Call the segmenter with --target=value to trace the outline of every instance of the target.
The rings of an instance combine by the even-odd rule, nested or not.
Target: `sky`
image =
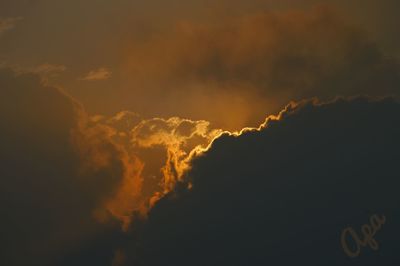
[[[111,115],[124,110],[137,112],[147,117],[176,115],[187,118],[207,119],[232,130],[250,125],[255,126],[262,122],[265,114],[271,114],[280,110],[291,100],[301,100],[303,95],[280,96],[281,100],[269,95],[261,97],[249,87],[260,86],[260,80],[249,82],[249,76],[221,77],[224,71],[246,71],[253,72],[262,67],[255,57],[266,56],[272,61],[289,59],[257,54],[252,45],[265,45],[259,49],[272,49],[271,53],[282,47],[290,50],[280,56],[319,56],[310,51],[301,51],[285,45],[297,37],[305,49],[313,49],[311,42],[319,42],[325,56],[335,56],[342,51],[336,51],[343,41],[353,42],[357,41],[368,42],[376,48],[382,56],[392,58],[400,55],[398,48],[400,44],[397,19],[398,1],[302,1],[221,1],[150,1],[104,0],[82,1],[20,0],[4,1],[0,3],[1,16],[5,22],[0,44],[0,62],[6,65],[37,72],[46,76],[51,84],[61,87],[81,102],[90,113]],[[284,16],[276,27],[285,27],[285,23],[295,23],[296,15],[289,12],[304,12],[304,18],[298,17],[300,26],[308,27],[309,35],[293,32],[292,36],[279,36],[279,28],[264,29],[255,21],[246,25],[241,21],[263,14],[267,17]],[[317,30],[318,25],[307,25],[309,17],[316,16],[315,24],[327,23],[318,8],[333,9],[332,24],[326,33]],[[326,36],[333,34],[341,34],[339,27],[348,27],[361,32],[358,40],[340,40],[346,37]],[[241,38],[252,37],[239,35],[250,30],[263,36],[264,40],[276,38],[276,44],[258,43],[253,39],[251,44]],[[226,55],[220,54],[225,48],[228,53],[247,53],[250,62],[237,58],[237,62],[227,62]],[[238,30],[238,36],[222,36],[213,43],[215,35],[223,34],[230,30]],[[281,84],[268,84],[267,91],[282,90]],[[229,117],[227,108],[240,110],[235,119]],[[209,112],[205,112],[203,105],[210,102]],[[191,72],[191,77],[186,73],[181,73],[182,68]],[[275,75],[266,68],[265,75]],[[221,82],[218,78],[228,78],[227,82]],[[254,104],[256,97],[260,103]],[[328,62],[315,62],[324,65]],[[286,69],[294,66],[282,66]],[[202,39],[198,43],[195,38]],[[281,62],[287,65],[291,62]]]
[[[400,2],[393,0],[280,0],[191,0],[185,1],[137,0],[0,0],[0,205],[3,212],[0,222],[0,240],[6,245],[0,252],[1,265],[106,265],[110,266],[137,265],[292,265],[299,262],[314,265],[389,265],[400,260],[395,251],[400,218],[396,208],[399,198],[396,188],[399,184],[397,161],[399,157],[400,34],[398,13]],[[344,247],[347,243],[347,250],[360,251],[355,258],[350,258]],[[340,237],[347,228],[354,228],[357,232]]]

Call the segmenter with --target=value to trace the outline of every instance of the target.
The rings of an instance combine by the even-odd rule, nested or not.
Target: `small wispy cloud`
[[[31,67],[31,72],[47,75],[57,75],[66,70],[66,66],[62,65],[58,65],[46,63],[45,63],[32,68]]]
[[[61,74],[67,70],[67,66],[59,64],[44,63],[37,65],[33,66],[29,66],[17,64],[13,64],[6,62],[8,61],[1,62],[0,60],[0,68],[8,68],[12,69],[15,73],[22,74],[27,73],[31,73],[39,75],[41,78],[46,79],[56,78],[61,75]]]
[[[112,76],[112,72],[107,68],[106,68],[103,67],[98,69],[90,71],[85,77],[81,78],[81,80],[91,81],[100,80],[104,80],[108,79]]]
[[[17,22],[23,19],[22,17],[9,17],[7,18],[0,18],[0,36],[5,32],[10,30],[14,28]]]

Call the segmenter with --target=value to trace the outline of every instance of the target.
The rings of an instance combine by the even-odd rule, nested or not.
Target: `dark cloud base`
[[[270,121],[263,130],[244,133],[239,137],[224,135],[216,140],[209,151],[194,161],[193,168],[187,175],[194,185],[191,191],[180,188],[159,202],[150,214],[148,221],[140,231],[139,244],[134,253],[128,249],[128,254],[135,254],[131,265],[342,265],[398,265],[400,258],[397,251],[400,229],[399,197],[398,188],[400,183],[398,166],[400,142],[400,105],[390,99],[374,101],[363,98],[349,99],[320,105],[306,102],[287,110],[280,121]],[[363,248],[359,257],[351,259],[344,254],[340,242],[340,236],[343,229],[351,225],[360,234],[361,225],[368,223],[373,214],[386,215],[387,222],[375,236],[380,246],[379,251],[373,251],[368,247]]]

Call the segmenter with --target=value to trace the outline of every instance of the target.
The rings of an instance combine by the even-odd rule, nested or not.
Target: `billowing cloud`
[[[187,112],[189,117],[198,117],[202,115],[205,119],[222,124],[224,128],[240,128],[244,126],[258,124],[265,114],[279,111],[287,102],[312,97],[331,99],[337,96],[365,95],[399,95],[400,75],[399,63],[393,58],[387,57],[365,31],[352,24],[336,10],[326,7],[318,7],[313,9],[293,11],[269,11],[228,18],[213,23],[186,21],[179,22],[174,29],[150,36],[146,42],[137,42],[133,44],[124,69],[127,75],[138,82],[134,89],[143,88],[142,98],[151,93],[152,100],[157,102],[157,108],[164,106],[166,110],[173,108],[176,113]],[[158,99],[157,94],[164,95]],[[176,103],[171,107],[171,102]]]
[[[300,264],[317,265],[389,265],[400,260],[397,250],[400,217],[396,207],[400,199],[397,190],[399,184],[397,159],[399,154],[400,142],[398,137],[400,133],[400,104],[390,99],[374,101],[363,98],[356,98],[351,100],[340,99],[326,104],[310,101],[290,105],[277,117],[271,117],[258,129],[247,129],[239,135],[226,133],[215,140],[209,150],[193,161],[191,170],[187,172],[185,182],[192,182],[193,186],[189,191],[184,183],[156,204],[143,228],[136,232],[134,244],[127,248],[127,254],[132,254],[130,265],[292,265]],[[370,217],[375,214],[386,216],[387,222],[372,236],[380,245],[379,250],[372,250],[369,245],[361,246],[361,255],[353,260],[347,257],[341,246],[340,237],[343,230],[348,227],[354,228],[362,241],[366,235],[362,235],[361,226],[370,223]],[[349,239],[352,249],[355,242]]]
[[[162,118],[145,119],[133,112],[125,111],[117,114],[113,117],[95,116],[91,118],[93,124],[106,130],[114,143],[124,148],[128,157],[134,157],[135,161],[127,164],[131,172],[124,181],[116,196],[107,203],[107,207],[111,214],[122,221],[125,229],[129,228],[135,213],[145,217],[153,204],[167,193],[174,189],[177,182],[182,181],[183,174],[190,168],[190,161],[192,157],[205,149],[213,139],[221,133],[221,129],[213,129],[207,121],[202,120],[196,121],[174,117],[166,119]]]
[[[85,77],[81,78],[81,80],[91,81],[102,80],[106,80],[112,77],[112,72],[108,69],[103,67],[95,70],[90,71]]]
[[[188,119],[182,119],[174,117],[166,120],[158,118],[143,121],[134,128],[131,133],[133,144],[140,148],[149,148],[157,146],[161,146],[165,147],[167,155],[167,161],[162,170],[164,177],[164,187],[167,192],[171,190],[175,187],[175,183],[179,181],[184,172],[189,169],[189,162],[193,153],[200,149],[205,149],[211,141],[221,133],[219,129],[209,130],[210,123],[206,121],[192,121]]]
[[[22,20],[22,17],[10,17],[6,18],[0,18],[0,36],[7,31],[13,29],[18,21]]]

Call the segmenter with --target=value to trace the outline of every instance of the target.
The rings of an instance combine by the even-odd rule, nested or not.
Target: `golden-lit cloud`
[[[142,166],[142,162],[133,154],[128,154],[126,147],[114,141],[111,137],[114,133],[113,129],[99,124],[93,125],[89,125],[83,122],[77,130],[73,131],[72,140],[80,155],[81,161],[81,175],[85,176],[92,175],[102,169],[109,169],[109,178],[115,180],[116,186],[108,196],[104,197],[92,214],[101,222],[108,222],[110,218],[109,214],[117,218],[122,221],[125,226],[129,225],[131,216],[135,210],[140,210],[140,206],[143,202],[139,200],[142,184],[141,170]],[[116,172],[115,165],[120,165],[120,169]]]
[[[140,148],[150,148],[160,146],[165,148],[167,156],[166,162],[161,171],[163,175],[162,186],[164,189],[163,193],[167,193],[173,189],[177,181],[180,180],[185,170],[189,169],[189,161],[194,150],[206,147],[215,137],[221,133],[221,130],[215,129],[210,129],[210,123],[206,121],[193,121],[186,119],[181,119],[177,117],[166,119],[155,118],[143,121],[131,130],[131,140],[134,146]]]
[[[123,180],[114,195],[105,204],[107,211],[115,217],[122,221],[124,229],[128,229],[135,214],[145,216],[152,205],[164,195],[174,189],[177,182],[182,181],[183,174],[190,168],[190,160],[194,154],[206,148],[212,140],[223,131],[216,129],[212,129],[209,122],[203,120],[195,121],[174,117],[167,119],[160,118],[144,119],[137,114],[129,111],[119,113],[112,117],[92,116],[89,131],[85,131],[84,136],[91,135],[91,131],[97,132],[101,129],[120,150],[120,157],[124,163],[125,169]],[[107,164],[108,157],[100,152],[91,150],[92,155],[83,154],[83,158],[91,158],[93,165],[103,165]],[[99,211],[95,212],[99,219],[106,219],[106,214]],[[83,145],[90,142],[90,138],[79,141]],[[94,140],[100,140],[97,136]]]
[[[146,217],[148,213],[155,204],[166,195],[175,189],[178,183],[186,183],[189,190],[194,186],[184,177],[190,169],[192,160],[200,156],[211,148],[214,140],[222,136],[227,135],[238,137],[247,132],[260,131],[267,127],[271,122],[280,120],[282,116],[290,112],[297,104],[291,103],[277,115],[271,115],[257,128],[248,127],[238,131],[228,131],[212,128],[209,121],[201,120],[196,121],[174,117],[166,119],[161,118],[143,119],[138,114],[127,111],[121,112],[112,117],[96,116],[91,117],[91,130],[97,131],[101,128],[109,138],[120,150],[119,158],[123,161],[125,170],[123,179],[115,193],[105,204],[105,209],[100,209],[95,213],[100,221],[107,221],[109,218],[104,210],[122,222],[123,230],[129,230],[136,215]],[[105,165],[110,158],[96,151],[91,155],[83,154],[83,158],[92,158],[94,165]],[[90,143],[90,139],[85,139],[81,143]],[[102,140],[97,137],[93,140]],[[91,133],[86,132],[86,136]]]

